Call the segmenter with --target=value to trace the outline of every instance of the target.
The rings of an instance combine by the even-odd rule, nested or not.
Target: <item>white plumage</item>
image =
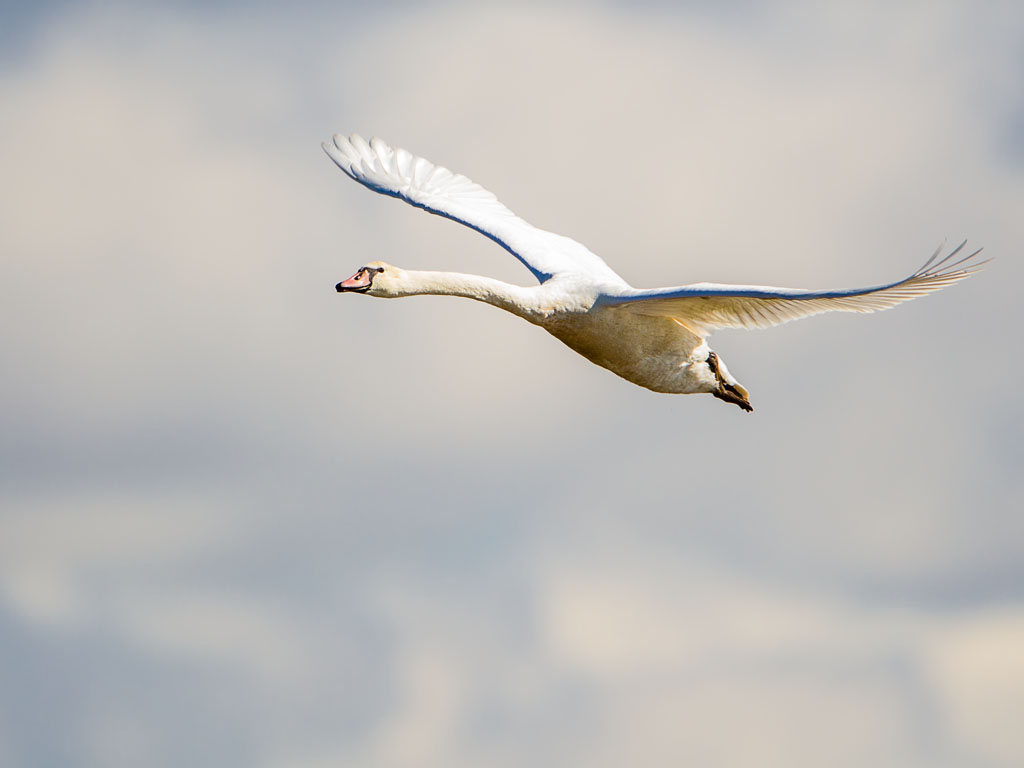
[[[718,355],[707,348],[706,337],[716,328],[761,328],[828,311],[874,312],[935,291],[968,277],[984,263],[975,259],[980,250],[959,258],[964,242],[941,260],[937,251],[922,268],[900,281],[871,288],[827,291],[706,283],[650,290],[633,289],[600,258],[570,238],[538,229],[519,218],[490,192],[461,175],[374,138],[367,142],[356,133],[348,137],[339,134],[323,149],[348,176],[371,189],[464,224],[497,242],[526,266],[541,285],[524,288],[477,275],[402,270],[382,262],[372,262],[336,287],[339,292],[351,291],[389,298],[426,294],[462,296],[493,304],[544,328],[585,357],[636,384],[661,392],[688,394],[706,392],[751,411],[748,393],[731,375]]]

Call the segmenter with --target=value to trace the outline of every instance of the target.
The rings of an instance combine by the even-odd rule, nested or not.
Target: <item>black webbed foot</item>
[[[749,392],[737,382],[727,380],[722,373],[718,355],[713,351],[709,351],[706,361],[710,369],[715,376],[718,386],[716,391],[712,392],[714,397],[736,405],[745,411],[752,412],[753,408],[749,400]]]

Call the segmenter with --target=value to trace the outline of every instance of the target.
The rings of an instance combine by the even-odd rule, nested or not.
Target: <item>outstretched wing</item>
[[[347,175],[375,192],[399,198],[415,206],[466,225],[498,243],[525,265],[541,283],[560,273],[584,273],[600,281],[622,284],[621,280],[600,258],[572,239],[536,228],[518,217],[496,199],[495,195],[463,176],[400,149],[394,149],[381,140],[373,137],[368,143],[356,133],[348,137],[336,133],[331,144],[323,143],[324,150]]]
[[[966,245],[966,241],[938,262],[939,250],[917,271],[905,279],[886,285],[869,288],[834,291],[816,291],[758,286],[746,286],[703,283],[674,288],[629,292],[622,295],[601,297],[602,304],[638,314],[673,317],[695,332],[704,335],[717,328],[762,328],[829,311],[871,312],[890,308],[900,303],[941,289],[971,275],[987,262],[974,260],[980,250],[953,261]]]

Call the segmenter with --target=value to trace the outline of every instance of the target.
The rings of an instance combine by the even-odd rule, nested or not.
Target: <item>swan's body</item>
[[[937,263],[938,251],[922,268],[904,280],[872,288],[837,291],[809,291],[771,287],[701,284],[651,290],[633,289],[598,257],[571,239],[535,228],[517,217],[491,194],[470,180],[376,139],[336,135],[333,145],[323,144],[325,151],[347,175],[371,189],[467,225],[503,246],[532,272],[541,285],[525,288],[478,275],[403,270],[381,262],[371,262],[336,287],[339,292],[359,292],[387,299],[415,295],[455,295],[489,303],[539,325],[582,356],[636,384],[658,392],[685,394],[708,393],[751,411],[748,393],[729,373],[721,359],[707,347],[706,337],[715,329],[765,327],[827,311],[872,312],[940,289],[971,275],[979,266],[974,253],[953,262],[963,244]]]

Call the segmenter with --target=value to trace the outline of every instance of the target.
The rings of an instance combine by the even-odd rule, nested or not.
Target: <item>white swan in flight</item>
[[[348,176],[370,189],[466,225],[498,243],[525,265],[541,285],[523,287],[476,275],[405,270],[374,260],[335,286],[338,292],[353,292],[386,298],[431,294],[461,296],[495,305],[538,325],[589,360],[634,383],[657,392],[686,394],[708,393],[751,412],[748,391],[731,375],[722,359],[707,346],[706,337],[717,328],[761,328],[828,311],[873,312],[941,289],[965,278],[982,266],[973,253],[955,260],[964,243],[940,260],[938,250],[921,268],[906,278],[886,285],[862,289],[823,291],[706,283],[648,290],[634,289],[597,256],[575,240],[536,228],[509,211],[494,195],[467,178],[378,140],[337,134],[323,149]]]

